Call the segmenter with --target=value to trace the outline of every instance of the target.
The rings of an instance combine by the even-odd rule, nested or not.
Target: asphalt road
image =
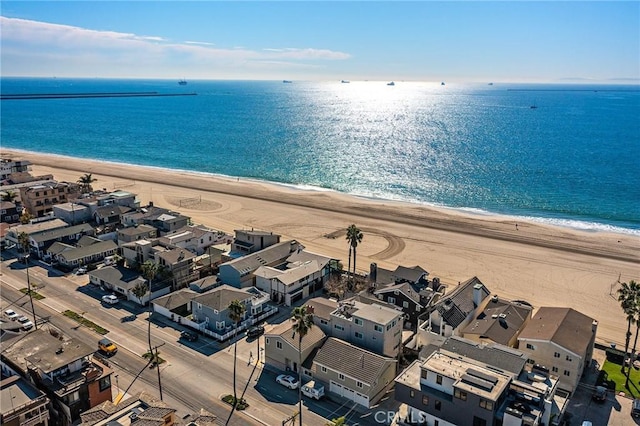
[[[118,377],[117,387],[132,394],[145,390],[159,397],[160,388],[156,369],[145,368],[146,361],[140,356],[148,351],[148,312],[130,302],[122,301],[113,306],[102,304],[100,299],[105,293],[97,287],[89,284],[88,276],[64,276],[40,263],[29,267],[30,281],[45,298],[34,303],[38,325],[49,322],[68,335],[86,342],[98,341],[102,336],[64,316],[60,312],[70,309],[110,331],[105,335],[118,345],[119,352],[108,360]],[[233,393],[233,345],[228,342],[222,344],[201,335],[197,342],[184,342],[178,337],[183,327],[155,314],[151,322],[151,345],[159,347],[160,357],[167,361],[159,366],[163,401],[176,408],[178,417],[186,419],[202,408],[218,416],[218,424],[225,424],[231,408],[220,400],[222,396]],[[258,347],[264,347],[264,338],[248,339],[242,333],[237,340],[237,388],[251,406],[246,410],[234,413],[229,425],[280,425],[297,411],[297,391],[287,389],[274,382],[278,372],[265,370],[263,363],[257,361],[256,354],[264,355]],[[303,399],[303,419],[306,426],[324,426],[328,419],[346,415],[350,424],[379,425],[370,413],[361,414],[353,409],[353,405],[327,400],[317,401]],[[29,299],[17,290],[26,287],[26,269],[14,259],[4,259],[1,264],[0,281],[2,291],[0,296],[2,312],[9,307],[31,317]],[[288,312],[284,311],[268,322],[282,321],[288,319]],[[135,320],[122,320],[135,314]],[[387,402],[393,406],[392,397]],[[134,383],[134,378],[138,373],[139,377]]]

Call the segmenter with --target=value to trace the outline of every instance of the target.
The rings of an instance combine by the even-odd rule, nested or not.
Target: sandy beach
[[[617,281],[640,280],[640,237],[604,232],[587,232],[526,222],[516,222],[506,217],[463,214],[454,210],[429,208],[408,203],[364,199],[327,191],[308,191],[268,183],[153,168],[115,164],[72,158],[3,150],[3,156],[33,162],[33,174],[53,174],[56,180],[74,182],[87,172],[97,178],[93,188],[120,189],[136,193],[143,206],[152,200],[155,205],[173,209],[191,217],[194,222],[231,233],[236,229],[259,229],[281,234],[283,239],[297,239],[311,251],[341,259],[346,266],[348,254],[345,230],[352,222],[362,229],[365,237],[357,250],[357,269],[366,272],[373,261],[383,268],[394,269],[399,265],[410,266],[418,265],[451,286],[477,275],[494,294],[511,299],[526,300],[534,306],[569,306],[599,321],[597,341],[604,344],[615,343],[623,347],[627,323],[616,299]]]

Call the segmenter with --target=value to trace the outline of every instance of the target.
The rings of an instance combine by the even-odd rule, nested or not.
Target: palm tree
[[[97,181],[97,179],[92,177],[92,176],[91,172],[80,177],[77,182],[81,185],[82,191],[83,193],[92,192],[93,189],[91,184]]]
[[[17,196],[17,194],[16,192],[11,190],[6,190],[8,191],[3,192],[1,197],[2,201],[4,201],[13,202]]]
[[[308,333],[314,325],[313,320],[313,312],[306,306],[295,307],[292,313],[291,320],[294,322],[293,327],[294,334],[297,333],[298,337],[298,344],[299,358],[298,367],[299,385],[298,389],[299,405],[299,414],[300,426],[302,426],[302,396],[301,392],[302,384],[302,354],[301,343],[304,336],[308,334]]]
[[[629,366],[627,367],[625,387],[628,389],[630,372],[634,361],[635,361],[634,357],[638,339],[638,335],[640,331],[640,285],[633,280],[631,280],[628,285],[628,286],[632,293],[634,288],[636,289],[635,298],[631,299],[627,301],[627,308],[624,313],[627,314],[627,318],[628,320],[631,313],[632,321],[636,325],[636,329],[633,347],[629,361]],[[625,349],[625,358],[627,353]],[[625,362],[623,362],[623,370],[624,366]],[[628,337],[630,334],[628,330]],[[622,284],[626,286],[626,283]]]
[[[141,267],[143,278],[147,279],[149,292],[153,281],[158,272],[159,268],[158,264],[150,260],[146,260]],[[148,329],[148,340],[149,350],[152,354],[151,335],[151,313],[152,306],[149,299],[148,303],[149,303]]]
[[[638,304],[638,298],[640,295],[640,286],[633,280],[628,283],[622,283],[620,288],[617,290],[618,296],[618,300],[621,304],[623,311],[627,317],[628,324],[625,342],[625,348],[624,355],[626,360],[629,347],[630,339],[632,334],[631,331],[631,325],[634,320]],[[624,372],[624,363],[623,361],[622,370]]]
[[[131,291],[141,302],[142,298],[146,295],[149,290],[149,286],[147,282],[143,282],[138,282]]]
[[[233,392],[234,402],[232,406],[232,410],[227,421],[230,419],[237,404],[236,381],[237,359],[237,334],[239,325],[243,318],[246,310],[245,304],[236,299],[231,302],[228,307],[229,312],[228,317],[235,323],[234,336],[234,358],[233,381]]]
[[[350,247],[349,258],[349,268],[351,263],[351,252],[353,252],[353,270],[352,279],[355,275],[356,269],[356,249],[358,245],[363,239],[363,235],[360,229],[354,224],[351,224],[347,229],[346,238],[349,242]]]

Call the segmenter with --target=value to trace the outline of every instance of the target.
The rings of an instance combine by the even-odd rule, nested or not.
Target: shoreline
[[[55,180],[73,182],[86,173],[91,173],[97,180],[93,188],[120,189],[137,194],[142,206],[152,200],[156,206],[168,208],[191,217],[193,222],[231,233],[235,230],[255,228],[280,234],[283,240],[296,238],[310,251],[339,259],[346,266],[348,246],[343,234],[346,227],[354,222],[363,232],[365,238],[358,247],[357,270],[367,272],[371,263],[392,271],[399,266],[421,266],[452,288],[459,282],[477,275],[492,293],[513,300],[526,300],[534,306],[569,306],[600,321],[597,342],[623,344],[627,323],[616,299],[617,281],[639,280],[640,237],[603,231],[590,232],[520,220],[517,229],[512,218],[469,214],[396,201],[365,199],[333,191],[304,190],[266,182],[159,168],[3,149],[3,155],[31,161],[34,175],[52,173]],[[198,198],[198,203],[182,206],[182,200]]]
[[[5,148],[2,154],[9,157],[24,156],[41,156],[57,158],[61,160],[69,159],[100,163],[106,166],[142,168],[160,172],[190,175],[233,182],[241,181],[261,185],[269,185],[291,191],[298,191],[306,193],[326,193],[349,197],[367,202],[406,205],[410,207],[423,208],[439,212],[445,215],[461,216],[483,220],[493,220],[510,221],[514,223],[528,223],[545,227],[549,226],[572,231],[588,233],[606,233],[617,234],[621,237],[640,237],[640,228],[625,227],[613,224],[559,217],[522,215],[494,212],[474,207],[455,207],[420,201],[416,201],[384,198],[374,196],[342,192],[335,189],[305,184],[298,184],[265,180],[251,177],[238,177],[216,173],[170,168],[160,166],[142,165],[90,158],[76,157],[60,154],[44,153],[12,148]]]

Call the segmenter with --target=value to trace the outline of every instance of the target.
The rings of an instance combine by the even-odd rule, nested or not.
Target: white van
[[[102,296],[102,300],[104,303],[113,305],[118,303],[118,299],[117,296],[113,295],[108,295]]]
[[[322,398],[325,394],[324,390],[324,386],[312,380],[308,382],[302,387],[301,392],[306,396],[318,400]]]

